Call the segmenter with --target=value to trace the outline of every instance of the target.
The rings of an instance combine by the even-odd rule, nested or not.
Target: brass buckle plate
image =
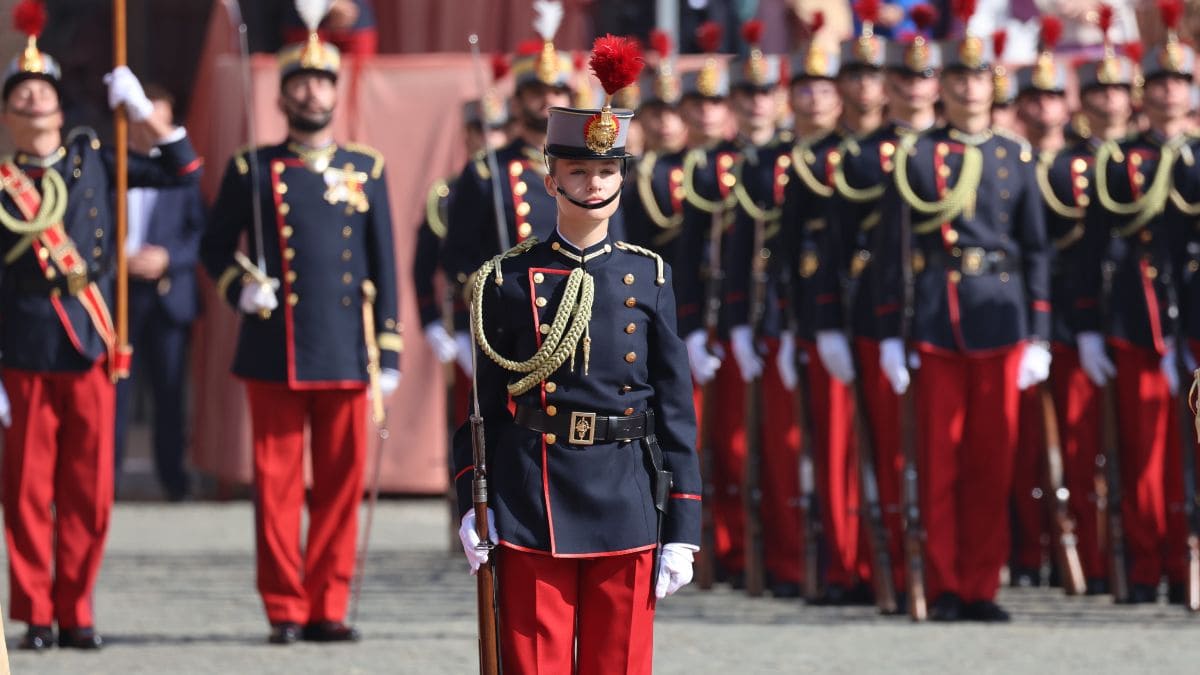
[[[572,412],[570,424],[571,424],[570,443],[576,445],[590,445],[594,444],[596,420],[596,413]]]
[[[963,254],[961,267],[963,275],[972,276],[978,276],[982,274],[985,255],[985,251],[981,248],[971,247],[963,250]]]

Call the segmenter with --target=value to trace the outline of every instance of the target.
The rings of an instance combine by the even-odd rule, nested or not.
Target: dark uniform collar
[[[947,124],[946,128],[949,138],[965,145],[976,146],[981,145],[991,139],[994,135],[993,129],[989,128],[977,133],[969,133]]]
[[[331,142],[327,145],[320,148],[313,148],[298,142],[289,140],[286,147],[289,152],[299,157],[310,170],[321,174],[329,167],[338,148],[337,142]]]
[[[550,248],[558,258],[565,261],[569,266],[586,268],[609,259],[613,250],[613,246],[610,235],[606,234],[604,239],[582,250],[566,239],[556,227],[548,241]]]

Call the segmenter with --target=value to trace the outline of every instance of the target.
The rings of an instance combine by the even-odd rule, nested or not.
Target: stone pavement
[[[57,650],[39,655],[12,651],[25,626],[6,622],[13,673],[144,673],[178,675],[193,673],[471,673],[475,667],[474,588],[461,556],[448,553],[447,514],[441,500],[422,499],[381,501],[358,621],[366,639],[358,645],[276,647],[265,644],[266,624],[254,589],[252,511],[248,502],[169,504],[121,502],[117,507],[96,599],[97,622],[109,645],[97,655]],[[878,618],[869,608],[807,608],[797,601],[753,600],[727,590],[701,593],[689,588],[660,604],[656,641],[657,673],[887,673],[904,672],[1047,673],[1196,672],[1200,663],[1200,617],[1188,618],[1176,606],[1115,607],[1103,598],[1069,599],[1050,589],[1004,591],[1001,599],[1016,615],[1011,626],[914,625],[906,620]],[[8,606],[6,583],[0,602]]]

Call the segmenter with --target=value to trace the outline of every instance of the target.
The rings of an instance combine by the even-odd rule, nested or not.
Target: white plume
[[[298,14],[303,22],[311,32],[315,32],[329,10],[334,0],[295,0],[295,6]]]
[[[536,0],[533,4],[536,15],[533,24],[536,32],[546,41],[552,41],[561,23],[564,12],[561,0]]]

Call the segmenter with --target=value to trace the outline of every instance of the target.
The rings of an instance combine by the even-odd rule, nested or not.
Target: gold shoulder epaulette
[[[81,136],[86,136],[93,150],[99,150],[101,146],[101,142],[95,130],[88,126],[79,126],[71,129],[67,135],[67,140],[66,145],[69,145],[75,141],[75,139]]]
[[[430,229],[440,240],[446,236],[447,227],[442,216],[441,202],[450,195],[449,182],[445,179],[439,179],[433,183],[427,196],[426,203],[426,221]]]
[[[491,173],[487,162],[486,153],[479,151],[472,158],[472,163],[481,180],[491,180]]]
[[[656,283],[659,287],[665,284],[665,265],[661,256],[657,253],[647,248],[622,241],[618,241],[614,243],[618,249],[650,258],[655,261],[656,269]]]
[[[342,146],[348,151],[366,155],[372,158],[374,163],[369,175],[374,179],[378,179],[382,172],[384,165],[384,158],[381,152],[370,146],[358,143],[348,143]]]
[[[251,150],[254,146],[251,144],[246,144],[237,149],[234,153],[233,157],[236,169],[240,175],[246,175],[249,171],[249,163],[248,156]]]

